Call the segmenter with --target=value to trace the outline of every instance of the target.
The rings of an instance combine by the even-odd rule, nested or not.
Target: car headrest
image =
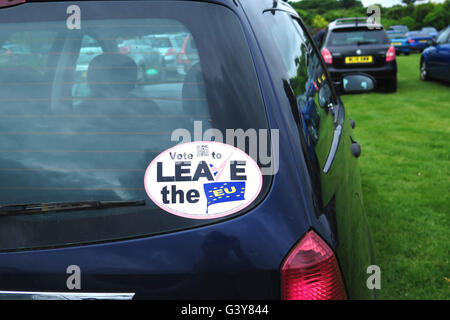
[[[132,58],[122,54],[103,54],[96,57],[90,62],[87,75],[89,87],[94,94],[104,96],[115,96],[130,92],[136,86],[138,69],[136,64]]]
[[[37,83],[42,83],[44,80],[43,76],[37,71],[31,68],[22,66],[12,66],[4,69],[0,70],[0,95],[3,97],[19,97],[28,98],[33,97],[35,98],[42,97],[45,91],[42,85],[40,86],[33,85]]]
[[[197,115],[208,114],[209,112],[208,104],[206,100],[206,94],[205,85],[199,62],[190,68],[185,77],[183,85],[182,92],[183,104],[182,102],[183,111],[187,114],[193,115]]]

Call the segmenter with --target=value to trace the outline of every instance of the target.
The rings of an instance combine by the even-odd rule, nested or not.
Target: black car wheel
[[[422,60],[420,70],[420,76],[421,80],[425,81],[429,80],[429,78],[427,68],[426,61],[424,60]]]

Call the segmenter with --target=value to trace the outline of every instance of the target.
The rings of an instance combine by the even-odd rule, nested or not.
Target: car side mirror
[[[372,76],[364,74],[351,74],[343,77],[341,84],[341,92],[345,94],[346,93],[365,93],[374,91],[376,87],[376,80]]]

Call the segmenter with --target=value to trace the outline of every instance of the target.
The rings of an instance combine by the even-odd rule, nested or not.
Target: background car
[[[370,29],[367,24],[367,18],[347,18],[343,19],[339,19],[329,24],[328,31],[322,50],[322,55],[334,82],[341,82],[343,76],[347,74],[360,72],[369,74],[375,78],[378,83],[384,85],[386,91],[394,93],[397,89],[397,71],[396,52],[382,25]]]
[[[433,44],[433,38],[429,35],[420,31],[411,31],[407,33],[407,34],[409,46],[411,51],[416,52],[421,52],[426,48]]]
[[[422,80],[436,79],[445,81],[450,82],[450,26],[442,31],[437,39],[432,46],[424,50],[422,53],[420,64],[420,76]]]
[[[78,31],[67,28],[67,1],[25,2],[12,6],[7,2],[0,2],[0,45],[13,39],[29,42],[36,39],[51,45],[52,51],[43,55],[46,63],[35,66],[25,63],[0,67],[0,100],[10,101],[0,105],[2,134],[0,151],[0,175],[0,297],[4,299],[62,299],[66,298],[153,299],[372,299],[377,293],[367,287],[368,267],[376,263],[364,208],[358,158],[362,149],[355,139],[349,112],[336,92],[319,50],[297,12],[284,1],[262,0],[236,2],[232,0],[206,1],[119,1],[82,1],[82,27]],[[209,212],[205,192],[201,204],[175,190],[169,199],[180,204],[180,210],[168,210],[149,194],[148,187],[160,183],[173,190],[176,173],[162,170],[148,181],[147,169],[164,152],[173,158],[157,165],[168,165],[180,175],[179,182],[190,189],[194,183],[179,166],[190,166],[168,150],[192,140],[210,142],[210,149],[201,146],[190,155],[205,159],[197,179],[205,184],[215,180],[216,167],[208,163],[219,157],[220,139],[237,153],[246,153],[245,163],[238,161],[232,165],[243,167],[250,162],[259,173],[251,177],[240,174],[236,177],[257,192],[251,197],[244,189],[242,206],[223,215]],[[185,54],[192,64],[184,76],[171,81],[138,81],[138,63],[124,48],[150,35],[159,40],[180,33],[190,35]],[[344,91],[369,91],[376,85],[370,76],[343,76]],[[87,77],[77,80],[77,64],[84,64],[88,55]],[[193,215],[181,216],[182,206],[188,202],[195,211]],[[92,55],[83,50],[83,39],[91,37]],[[166,46],[155,41],[145,55]],[[77,269],[81,280],[79,287],[74,276]],[[226,165],[231,159],[213,161]],[[163,200],[163,192],[154,195]]]
[[[409,32],[409,28],[407,26],[403,25],[394,25],[389,27],[389,30],[396,31],[400,32],[405,34]]]
[[[118,45],[120,53],[127,55],[132,58],[138,67],[138,81],[144,82],[150,80],[162,80],[166,79],[167,70],[165,70],[166,62],[162,56],[161,56],[159,47],[153,45],[149,40],[144,37],[140,38],[136,38],[123,40]]]
[[[410,54],[410,50],[408,41],[408,37],[403,33],[391,30],[390,30],[386,32],[388,36],[391,41],[391,45],[395,47],[396,53],[399,54],[404,53],[402,54],[408,55]]]
[[[435,40],[437,37],[439,33],[436,28],[432,27],[423,27],[421,30],[421,32],[427,34],[433,38]]]
[[[179,73],[179,69],[182,69],[177,60],[178,54],[180,51],[184,40],[187,34],[183,33],[179,33],[175,34],[163,34],[146,36],[145,38],[159,53],[164,62],[164,66],[166,75],[165,78],[172,77],[176,77]]]

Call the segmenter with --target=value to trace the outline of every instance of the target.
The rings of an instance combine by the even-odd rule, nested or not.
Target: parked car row
[[[342,78],[348,75],[361,73],[372,76],[376,81],[378,87],[383,87],[386,92],[397,92],[397,68],[396,55],[401,53],[408,55],[415,51],[423,51],[420,67],[422,80],[427,80],[433,78],[450,81],[449,28],[443,29],[435,41],[433,38],[437,32],[434,28],[425,28],[420,31],[409,31],[406,26],[393,26],[385,32],[383,25],[368,25],[366,17],[338,19],[330,23],[327,29],[319,32],[315,37],[317,45],[321,48],[322,55],[332,78],[338,88],[342,85]]]
[[[432,46],[438,35],[438,31],[433,27],[425,27],[420,30],[416,30],[410,31],[407,26],[398,25],[394,26],[391,26],[387,32],[388,35],[391,40],[392,44],[396,49],[398,53],[403,53],[407,55],[411,52],[421,52],[428,47]]]

